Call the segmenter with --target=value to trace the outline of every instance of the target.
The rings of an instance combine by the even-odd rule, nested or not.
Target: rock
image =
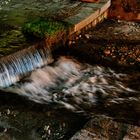
[[[108,55],[112,52],[108,49],[105,49],[104,52],[105,55]]]
[[[133,140],[138,140],[140,137],[140,127],[131,125],[130,124],[122,123],[114,121],[110,118],[103,116],[96,116],[88,122],[82,129],[73,136],[70,140],[103,140]]]
[[[85,34],[85,37],[88,39],[91,37],[90,34]]]
[[[82,130],[74,135],[70,140],[86,140],[84,139],[89,140],[94,140],[96,136],[96,134],[90,132],[90,131],[83,129]]]
[[[140,127],[134,126],[130,126],[128,132],[125,136],[123,140],[139,140],[140,138]]]

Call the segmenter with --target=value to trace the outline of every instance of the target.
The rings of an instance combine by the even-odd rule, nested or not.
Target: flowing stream
[[[134,95],[139,95],[139,91],[136,91],[127,86],[124,82],[128,75],[121,73],[117,73],[113,70],[109,68],[106,68],[102,66],[85,64],[79,62],[73,58],[69,58],[65,56],[60,57],[52,63],[52,56],[48,52],[46,48],[45,52],[42,47],[42,49],[29,51],[28,49],[24,52],[20,53],[19,51],[15,56],[11,56],[1,62],[1,74],[0,81],[1,89],[7,92],[16,93],[29,99],[35,102],[42,104],[46,104],[54,106],[56,108],[66,108],[75,112],[87,114],[88,113],[92,114],[94,109],[98,108],[102,102],[104,102],[107,100],[108,105],[112,103],[116,105],[126,101],[137,101],[140,99],[136,97],[130,98]]]
[[[29,72],[30,72],[35,69],[44,65],[52,62],[52,58],[49,49],[46,48],[48,47],[43,47],[43,45],[39,44],[41,45],[33,46],[32,46],[26,49],[20,51],[16,53],[5,57],[0,59],[0,86],[1,88],[9,86],[14,83],[18,81],[23,77]]]
[[[140,75],[136,73],[132,74],[116,71],[111,68],[98,65],[81,62],[72,55],[68,56],[65,50],[59,54],[60,49],[56,54],[51,52],[47,46],[43,42],[38,44],[17,52],[15,54],[4,57],[0,59],[0,96],[1,98],[0,103],[1,107],[0,114],[0,123],[1,133],[0,139],[2,138],[9,137],[9,139],[21,140],[30,139],[28,140],[42,139],[42,138],[51,140],[58,139],[68,139],[86,123],[87,118],[91,118],[97,115],[104,115],[120,121],[138,125],[139,123],[139,102],[140,98],[139,81]]]

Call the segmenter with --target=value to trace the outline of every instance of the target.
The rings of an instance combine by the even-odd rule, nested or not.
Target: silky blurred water
[[[102,66],[92,65],[81,63],[73,58],[68,58],[62,55],[58,60],[54,62],[50,65],[45,65],[41,68],[34,70],[26,77],[26,76],[22,79],[12,84],[11,86],[1,89],[8,92],[19,94],[17,95],[23,96],[35,102],[42,104],[47,104],[55,106],[55,108],[65,108],[74,112],[86,113],[90,110],[92,115],[92,111],[98,107],[99,103],[108,98],[110,98],[110,102],[118,104],[123,101],[125,101],[125,98],[121,98],[121,96],[130,96],[134,94],[138,94],[139,92],[126,86],[122,79],[127,79],[128,75],[124,73],[117,73],[110,68],[106,68]]]
[[[43,46],[40,47],[36,46],[30,46],[30,47],[16,53],[2,58],[0,60],[0,87],[3,88],[9,86],[14,83],[18,81],[25,76],[30,72],[38,68],[43,66],[44,65],[52,62],[53,60],[51,56],[51,54],[48,48]]]

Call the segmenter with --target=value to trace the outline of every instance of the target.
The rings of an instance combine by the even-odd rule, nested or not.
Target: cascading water
[[[77,112],[87,113],[88,112],[92,113],[92,111],[100,105],[100,103],[107,100],[108,105],[111,103],[118,104],[129,100],[130,96],[130,100],[138,100],[138,98],[131,98],[134,94],[140,93],[133,90],[128,87],[121,81],[128,76],[125,74],[117,73],[109,68],[106,68],[98,66],[94,66],[87,64],[82,64],[71,58],[61,57],[57,61],[50,65],[44,65],[44,67],[35,70],[26,77],[18,82],[14,83],[10,86],[5,87],[3,90],[10,92],[16,93],[20,95],[24,96],[33,101],[43,104],[55,105],[56,108],[62,107]],[[32,61],[29,59],[28,67],[31,67],[29,70],[26,67],[25,63],[24,65],[27,71],[34,69],[30,66],[33,62],[37,67],[44,57],[44,55],[40,62],[37,58],[37,61],[32,59]],[[13,65],[16,69],[17,72],[21,74],[20,68],[24,70],[23,65]],[[10,72],[9,70],[7,77],[11,77],[14,71]],[[12,82],[5,83],[4,81],[3,85],[8,85]],[[43,62],[40,66],[44,64]],[[40,58],[41,56],[36,57]],[[11,67],[12,65],[8,66]],[[127,98],[124,97],[127,96]],[[10,63],[13,64],[15,63]]]
[[[0,87],[3,88],[11,85],[18,81],[27,74],[32,71],[44,65],[52,62],[52,58],[49,49],[42,43],[39,44],[35,46],[32,46],[16,53],[0,59]]]

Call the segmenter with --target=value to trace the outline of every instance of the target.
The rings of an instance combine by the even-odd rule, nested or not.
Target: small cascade
[[[61,57],[58,61],[54,62],[51,66],[47,65],[34,71],[27,77],[9,87],[4,89],[4,90],[12,93],[16,93],[20,95],[28,98],[28,99],[41,104],[46,104],[55,106],[57,108],[61,107],[66,108],[75,112],[87,113],[87,111],[93,112],[93,110],[99,108],[99,107],[103,108],[109,105],[116,104],[118,105],[127,102],[134,102],[138,101],[139,93],[128,86],[125,80],[128,76],[127,74],[117,73],[109,68],[98,66],[94,66],[87,64],[82,64],[71,58],[71,59],[65,57]]]
[[[43,42],[39,44],[35,45],[25,49],[17,52],[14,54],[4,57],[0,59],[0,87],[3,88],[9,86],[14,83],[18,81],[27,74],[32,71],[44,65],[52,62],[52,59],[50,51]]]
[[[98,112],[100,110],[102,113],[105,110],[115,106],[116,107],[120,105],[125,109],[128,109],[127,103],[131,104],[139,102],[140,94],[139,89],[132,88],[130,83],[134,81],[133,77],[128,74],[122,73],[118,73],[111,69],[102,66],[94,65],[90,65],[86,63],[81,63],[72,57],[61,56],[54,62],[50,51],[48,47],[43,43],[39,43],[26,49],[19,51],[13,55],[8,56],[0,59],[0,89],[7,92],[17,94],[24,97],[37,103],[44,104],[58,108],[65,108],[74,112],[82,113],[85,115],[92,115],[94,111]],[[139,84],[139,76],[136,81],[135,82]],[[117,109],[120,110],[120,108]]]

